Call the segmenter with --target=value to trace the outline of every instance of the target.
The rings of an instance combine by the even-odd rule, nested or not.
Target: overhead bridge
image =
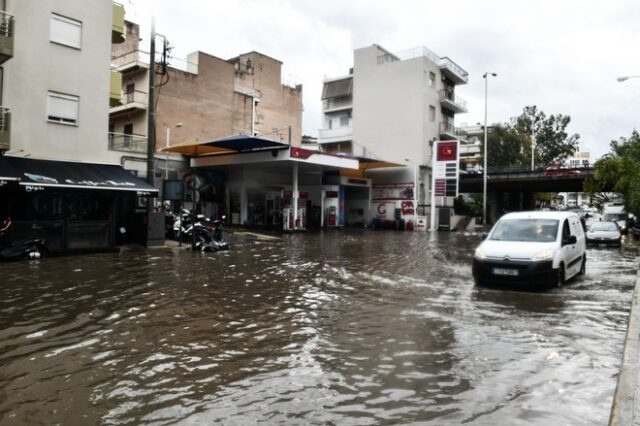
[[[518,192],[582,192],[585,179],[594,175],[594,167],[580,167],[574,168],[540,169],[534,170],[519,168],[510,168],[490,169],[487,178],[487,192],[509,193]],[[483,192],[483,174],[460,174],[459,191],[463,193],[473,193]]]

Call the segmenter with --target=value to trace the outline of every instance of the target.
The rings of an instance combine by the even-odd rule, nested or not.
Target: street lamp
[[[488,81],[488,77],[491,76],[496,77],[498,73],[492,73],[486,72],[483,76],[485,80],[485,109],[484,132],[484,156],[483,185],[483,225],[486,226],[487,220],[487,141],[487,115]]]
[[[632,76],[623,76],[617,77],[617,81],[619,82],[623,82],[629,79],[636,78],[640,78],[640,75],[636,75]]]
[[[171,127],[167,127],[166,130],[166,148],[165,169],[165,180],[168,180],[168,169],[169,153],[168,149],[170,145],[170,133]],[[182,123],[180,122],[175,125],[176,129],[182,127]]]
[[[418,179],[418,170],[417,166],[413,161],[408,158],[405,158],[405,161],[413,165],[414,171],[414,189],[413,193],[414,215],[414,221],[413,219],[414,230],[417,230],[417,201]]]
[[[534,160],[535,140],[535,120],[536,119],[532,118],[532,123],[531,150],[531,171],[535,170],[534,169]]]

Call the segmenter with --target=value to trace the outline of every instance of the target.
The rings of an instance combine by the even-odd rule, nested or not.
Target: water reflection
[[[288,236],[278,242],[237,244],[228,252],[204,254],[175,249],[128,250],[121,253],[50,259],[37,263],[0,264],[4,282],[0,290],[0,363],[0,423],[58,422],[68,424],[253,423],[257,421],[312,424],[480,423],[562,423],[605,423],[615,384],[637,259],[635,251],[590,251],[587,276],[562,289],[539,293],[513,292],[475,287],[469,277],[472,252],[479,239],[462,235],[350,231]]]

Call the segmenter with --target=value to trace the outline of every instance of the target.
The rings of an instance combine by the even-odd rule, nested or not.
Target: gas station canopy
[[[277,149],[286,149],[290,145],[279,142],[263,138],[244,135],[236,135],[204,142],[189,142],[175,145],[163,148],[159,151],[166,152],[179,153],[187,156],[196,157],[205,155],[229,153],[253,152],[257,151]]]

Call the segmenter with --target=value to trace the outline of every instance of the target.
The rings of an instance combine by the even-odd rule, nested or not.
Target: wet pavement
[[[628,244],[621,249],[588,249],[587,274],[564,287],[536,293],[476,287],[471,278],[470,264],[479,237],[458,234],[353,231],[287,235],[273,242],[239,238],[229,252],[197,254],[177,248],[128,249],[116,254],[97,254],[0,265],[0,424],[252,424],[258,422],[296,424],[598,424],[606,424],[619,368],[639,253]]]

